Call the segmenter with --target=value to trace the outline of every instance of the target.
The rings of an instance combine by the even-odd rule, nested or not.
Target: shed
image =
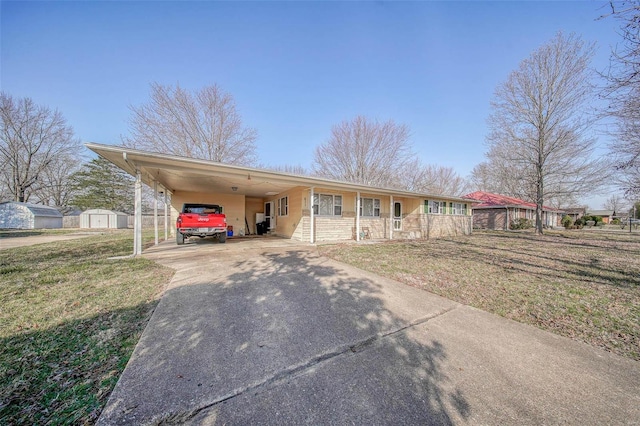
[[[56,208],[48,206],[26,203],[9,201],[0,203],[0,228],[9,229],[49,229],[62,228],[63,224],[63,216]]]
[[[114,211],[103,209],[89,209],[80,214],[80,228],[102,228],[119,229],[128,227],[128,214],[121,212]]]

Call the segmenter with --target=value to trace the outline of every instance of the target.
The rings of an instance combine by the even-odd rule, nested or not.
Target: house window
[[[288,214],[288,197],[283,197],[278,200],[278,216],[287,216]]]
[[[445,214],[446,212],[446,202],[429,200],[430,201],[425,201],[425,205],[426,211],[429,214]]]
[[[467,205],[463,203],[452,203],[451,208],[451,214],[456,215],[466,215],[467,213],[466,211]]]
[[[360,211],[359,213],[361,217],[380,217],[380,199],[372,198],[360,198]]]
[[[313,211],[314,215],[325,216],[342,216],[342,196],[340,195],[318,194],[314,194],[313,201]]]

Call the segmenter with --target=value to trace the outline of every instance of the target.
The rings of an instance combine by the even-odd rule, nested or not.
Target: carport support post
[[[142,186],[141,173],[139,169],[136,169],[135,192],[134,219],[134,255],[140,255],[142,251]]]
[[[310,205],[310,243],[314,243],[314,212],[313,208],[314,202],[314,189],[312,186],[310,189],[310,197],[309,201]]]
[[[359,190],[356,194],[356,241],[359,242],[360,240],[360,194]]]
[[[164,238],[166,242],[168,239],[168,196],[167,192],[168,192],[166,188],[164,188],[164,229],[165,236]]]
[[[390,202],[389,227],[389,239],[392,240],[393,238],[394,216],[395,214],[394,203],[393,194],[390,197]]]
[[[158,185],[157,181],[154,180],[154,225],[155,245],[158,245],[159,241],[158,228]]]

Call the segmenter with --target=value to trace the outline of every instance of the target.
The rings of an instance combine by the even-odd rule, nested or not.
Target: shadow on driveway
[[[307,250],[282,250],[277,252],[255,253],[246,260],[213,261],[188,283],[171,289],[165,294],[103,414],[100,424],[210,422],[213,418],[222,423],[326,423],[339,422],[448,424],[469,414],[469,406],[460,390],[442,386],[448,379],[440,367],[447,354],[442,344],[436,340],[417,342],[405,331],[454,307],[454,303],[435,297],[431,306],[424,306],[417,312],[405,311],[395,315],[390,309],[397,301],[384,302],[388,291],[369,278],[355,276]]]
[[[177,246],[165,242],[144,255],[177,270],[98,422],[104,424],[484,424],[626,424],[640,417],[640,370],[636,362],[487,313],[319,256],[313,247],[276,240],[255,244]]]

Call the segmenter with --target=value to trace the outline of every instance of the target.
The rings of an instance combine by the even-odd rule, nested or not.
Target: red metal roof
[[[477,191],[466,195],[463,197],[476,200],[480,203],[473,206],[474,209],[481,208],[510,207],[519,207],[532,209],[536,209],[536,204],[525,201],[517,198],[496,194],[481,191]],[[546,206],[542,206],[544,210],[555,211],[562,211],[557,209]]]

